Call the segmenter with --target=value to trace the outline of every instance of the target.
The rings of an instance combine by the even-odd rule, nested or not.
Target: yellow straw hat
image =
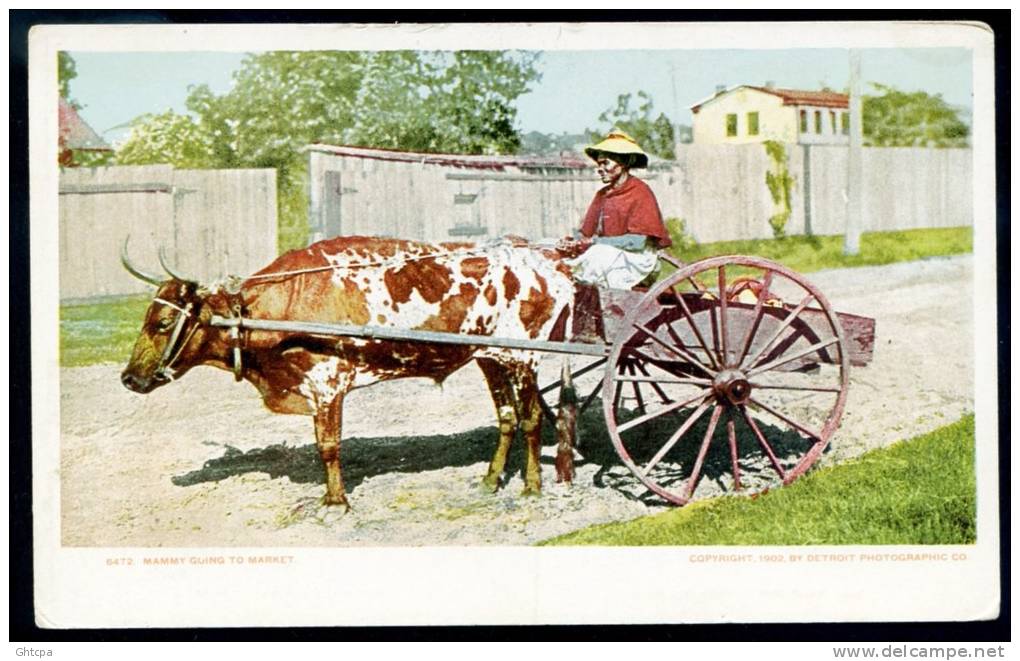
[[[605,139],[594,145],[586,147],[584,151],[592,160],[597,160],[600,154],[625,156],[624,163],[629,160],[629,168],[642,168],[647,167],[648,157],[632,137],[621,131],[613,129]]]

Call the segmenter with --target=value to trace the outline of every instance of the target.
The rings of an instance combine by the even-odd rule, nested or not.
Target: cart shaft
[[[352,337],[375,340],[389,340],[463,345],[537,351],[602,357],[608,355],[610,347],[605,344],[593,344],[505,338],[477,335],[464,335],[453,333],[372,326],[355,326],[316,322],[228,318],[215,315],[210,319],[210,326],[226,328],[236,327],[247,330],[306,334],[311,335]]]

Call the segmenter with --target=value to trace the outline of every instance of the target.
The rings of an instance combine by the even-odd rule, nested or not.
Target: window
[[[807,110],[800,110],[800,133],[807,133],[808,131]]]
[[[737,136],[737,114],[726,114],[726,134],[728,137]]]
[[[848,135],[850,130],[850,120],[848,112],[841,112],[842,126],[842,132],[844,135]]]
[[[748,135],[759,135],[759,112],[749,112],[747,115],[747,131]]]
[[[822,118],[821,111],[816,110],[814,113],[814,132],[819,135],[822,131]]]
[[[834,111],[829,111],[830,119],[830,125],[831,131],[830,129],[831,134],[835,135],[837,133],[837,129],[836,112]]]

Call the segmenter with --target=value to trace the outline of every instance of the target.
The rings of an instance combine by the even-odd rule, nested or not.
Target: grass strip
[[[970,544],[976,541],[976,482],[974,462],[974,417],[970,414],[955,423],[886,448],[877,449],[845,464],[819,469],[789,485],[754,497],[730,496],[693,503],[686,507],[621,523],[593,526],[540,543],[546,545],[595,545],[618,546],[669,545],[809,545]]]

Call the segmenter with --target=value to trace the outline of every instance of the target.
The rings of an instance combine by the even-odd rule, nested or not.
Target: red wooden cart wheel
[[[814,464],[830,441],[845,407],[849,362],[842,327],[826,298],[800,275],[775,262],[746,256],[721,256],[687,265],[656,285],[625,318],[606,364],[602,393],[607,428],[618,456],[648,490],[679,506],[696,497],[735,490],[754,492],[793,481]],[[752,277],[761,283],[754,304],[729,300],[733,280]],[[701,282],[715,283],[706,292]]]

